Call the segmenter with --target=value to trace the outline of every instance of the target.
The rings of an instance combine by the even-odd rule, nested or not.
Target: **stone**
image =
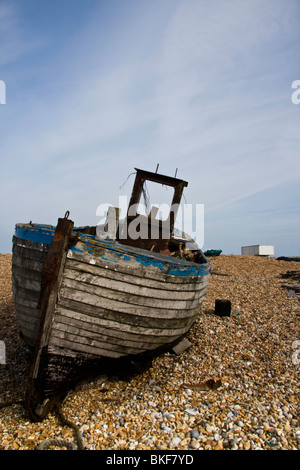
[[[214,446],[214,450],[223,450],[223,445],[221,441],[220,441]]]
[[[198,430],[191,430],[190,433],[192,439],[199,439],[200,435]]]
[[[193,438],[190,445],[192,449],[196,450],[200,448],[200,442],[198,440],[194,439]]]
[[[69,420],[76,423],[83,432],[87,450],[166,450],[173,448],[186,450],[197,449],[241,449],[245,450],[266,449],[300,450],[300,432],[297,426],[298,406],[298,371],[291,361],[291,345],[297,338],[299,299],[287,299],[287,292],[282,287],[281,273],[285,270],[299,270],[299,263],[290,264],[288,269],[284,261],[231,255],[221,255],[212,261],[212,268],[228,276],[211,276],[206,295],[199,316],[186,337],[193,345],[178,355],[167,352],[155,357],[144,371],[124,379],[124,375],[106,376],[104,384],[102,378],[87,381],[85,385],[71,390],[62,404],[62,409]],[[1,367],[0,396],[0,450],[33,450],[46,439],[64,439],[75,443],[74,430],[61,423],[56,413],[52,413],[42,422],[31,422],[26,415],[22,403],[27,385],[28,356],[26,347],[19,335],[19,328],[14,313],[11,286],[11,255],[0,255],[0,312],[1,338],[5,341],[9,367]],[[231,317],[220,317],[211,314],[216,298],[222,298],[225,291],[231,301]],[[181,384],[203,384],[210,378],[222,381],[222,386],[214,390],[184,389]]]
[[[180,442],[181,444],[181,439],[178,437],[174,437],[171,442],[171,444],[175,447],[179,446]]]

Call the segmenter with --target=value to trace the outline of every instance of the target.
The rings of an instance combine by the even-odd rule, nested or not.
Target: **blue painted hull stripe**
[[[32,229],[20,227],[16,227],[15,234],[16,237],[30,241],[31,241],[43,244],[50,244],[52,241],[54,233],[54,231],[46,230],[42,228],[38,229]]]
[[[116,243],[108,240],[96,240],[93,236],[80,233],[80,238],[87,248],[87,251],[92,255],[98,256],[93,253],[93,248],[96,247],[106,250],[110,250],[116,253],[123,261],[128,261],[132,258],[144,266],[149,266],[151,265],[158,268],[163,271],[166,266],[170,266],[167,273],[178,277],[188,277],[203,276],[210,273],[210,264],[208,261],[207,265],[181,265],[175,262],[174,264],[169,260],[156,259],[152,253],[151,256],[141,255],[130,248],[130,252],[126,252],[126,247],[123,245],[117,249]],[[35,225],[32,227],[24,227],[16,225],[15,232],[15,237],[22,239],[48,245],[51,243],[54,235],[55,228],[41,225]],[[79,253],[84,251],[72,245],[70,249],[75,252]],[[116,262],[116,260],[110,259],[104,256],[100,256],[102,259]],[[116,250],[121,249],[121,253]]]

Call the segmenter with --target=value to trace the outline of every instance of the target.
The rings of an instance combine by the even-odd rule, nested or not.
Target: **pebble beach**
[[[168,351],[153,359],[144,367],[131,374],[121,373],[110,376],[100,373],[98,377],[80,384],[68,393],[61,406],[66,419],[76,424],[86,450],[181,450],[185,451],[208,450],[300,450],[299,405],[299,379],[300,363],[299,298],[292,289],[296,281],[282,274],[300,270],[299,262],[282,261],[272,258],[231,255],[211,257],[212,269],[206,296],[197,319],[186,337],[190,346],[182,352]],[[19,334],[19,327],[15,316],[11,287],[11,255],[5,254],[0,256],[0,340],[6,344],[6,364],[0,364],[0,450],[36,450],[48,439],[69,441],[75,449],[79,446],[73,428],[63,423],[55,410],[43,422],[31,422],[25,412],[23,403],[26,391],[29,362],[27,349]],[[218,316],[215,312],[216,299],[231,300],[231,316]]]

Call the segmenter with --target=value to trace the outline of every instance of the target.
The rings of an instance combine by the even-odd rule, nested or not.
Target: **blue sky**
[[[192,205],[204,204],[204,248],[222,249],[224,253],[240,254],[242,245],[275,244],[275,256],[300,255],[300,105],[292,102],[292,82],[300,79],[300,0],[51,0],[0,0],[0,78],[6,85],[6,104],[0,104],[0,202],[0,253],[10,252],[15,222],[33,222],[54,224],[68,210],[75,225],[98,224],[97,207],[103,203],[118,204],[119,197],[130,194],[134,176],[130,176],[124,187],[119,189],[136,166],[154,172],[158,162],[160,172],[173,176],[178,167],[177,176],[189,182],[184,201]]]

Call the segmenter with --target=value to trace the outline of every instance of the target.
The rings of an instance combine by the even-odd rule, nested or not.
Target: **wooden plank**
[[[138,270],[124,265],[120,266],[110,263],[110,265],[102,262],[101,265],[95,263],[95,265],[90,264],[91,258],[86,262],[68,258],[66,264],[66,270],[72,270],[80,272],[92,274],[100,278],[119,280],[127,283],[145,287],[150,287],[159,290],[166,290],[182,292],[187,292],[194,291],[200,288],[201,284],[206,281],[207,276],[199,277],[191,279],[185,279],[174,282],[174,279],[167,281],[163,273],[154,277],[144,269],[140,269]]]
[[[24,322],[22,326],[22,334],[30,339],[32,345],[36,344],[35,343],[35,340],[38,332],[39,326],[39,321],[38,323],[30,322],[32,323],[26,322]]]
[[[77,352],[79,353],[90,354],[96,356],[102,357],[119,358],[128,354],[127,351],[120,352],[112,350],[108,352],[107,345],[105,344],[100,347],[94,347],[90,345],[77,343],[75,349],[73,340],[64,339],[64,346],[67,351]],[[51,341],[51,349],[56,347],[61,348],[61,339],[53,337]]]
[[[74,336],[66,333],[64,338],[53,337],[51,346],[54,346],[62,348],[64,347],[72,352],[93,354],[94,356],[107,357],[113,358],[122,356],[140,354],[148,351],[152,351],[169,343],[167,342],[160,344],[148,344],[146,342],[144,346],[141,342],[140,347],[134,347],[133,343],[129,346],[123,346],[118,343],[111,343],[103,341],[91,341],[90,343],[85,339],[81,339],[81,342],[76,342],[75,339],[79,339],[76,335]],[[171,339],[170,342],[174,342]]]
[[[21,324],[24,325],[25,323],[32,324],[39,324],[40,322],[40,316],[35,315],[37,314],[32,314],[28,313],[28,311],[26,312],[25,313],[23,309],[22,310],[18,310],[18,317]]]
[[[119,322],[121,329],[123,324],[128,324],[139,325],[146,328],[153,326],[153,317],[147,316],[144,314],[143,316],[134,314],[130,315],[124,313],[85,304],[78,302],[73,299],[64,299],[60,298],[58,305],[59,310],[63,307],[66,311],[70,311],[75,316],[78,314],[86,315],[86,317],[91,323],[96,322],[100,319]],[[184,327],[187,321],[187,318],[182,316],[181,317],[167,318],[162,316],[157,319],[161,328],[173,328],[177,327],[179,328]],[[200,307],[195,310],[195,314],[200,311]],[[193,311],[188,318],[192,318],[194,311]]]
[[[144,327],[134,323],[121,323],[117,321],[108,320],[101,318],[94,318],[75,312],[69,311],[60,307],[56,312],[53,324],[53,330],[58,329],[58,324],[65,325],[61,328],[67,329],[69,326],[76,327],[79,333],[77,334],[84,334],[85,331],[91,331],[100,335],[104,333],[113,336],[117,338],[130,337],[132,341],[136,341],[136,336],[152,336],[155,338],[159,336],[167,338],[168,337],[176,335],[182,335],[194,320],[194,317],[198,315],[198,312],[180,327],[166,325],[166,327],[161,327],[158,321],[156,325],[153,321],[151,326]]]
[[[91,306],[99,307],[124,313],[131,315],[138,315],[156,318],[172,318],[189,317],[191,312],[196,305],[199,306],[199,302],[198,300],[192,305],[188,306],[184,309],[159,308],[159,306],[154,306],[136,305],[112,299],[111,298],[107,299],[85,291],[81,291],[77,289],[71,289],[65,286],[60,289],[60,298],[71,299],[87,304]]]
[[[148,307],[157,310],[179,310],[190,309],[199,304],[198,297],[199,299],[199,291],[195,293],[192,299],[188,300],[184,298],[179,300],[172,300],[161,298],[157,298],[154,296],[140,296],[137,289],[135,293],[131,293],[131,294],[110,288],[87,284],[74,279],[64,278],[62,284],[60,295],[65,296],[65,292],[76,291],[76,295],[81,294],[82,301],[84,302],[85,295],[90,294],[97,298],[97,303],[101,297],[103,307],[105,307],[112,302],[116,302],[120,303],[124,306],[130,305],[140,307]]]
[[[40,259],[47,254],[49,247],[49,245],[44,244],[19,238],[18,238],[14,236],[13,239],[13,254],[19,255],[24,257],[28,257],[28,256],[38,260]]]
[[[35,242],[29,241],[14,237],[13,253],[12,260],[12,288],[15,307],[15,312],[19,322],[22,333],[26,342],[32,346],[35,344],[41,317],[41,311],[37,307],[40,296],[41,282],[41,272],[47,253],[49,247]]]
[[[173,340],[177,335],[159,336],[153,337],[145,335],[130,335],[129,333],[125,334],[119,331],[120,335],[117,335],[118,331],[114,330],[100,332],[87,330],[83,330],[70,325],[67,326],[63,324],[57,326],[59,327],[52,330],[50,345],[53,337],[60,338],[62,339],[62,347],[63,345],[63,339],[70,336],[75,343],[85,344],[93,344],[93,345],[105,343],[113,346],[113,348],[123,347],[123,346],[139,352],[148,348],[152,349]]]
[[[152,264],[144,265],[135,258],[142,259],[141,257],[131,255],[130,260],[122,259],[121,257],[117,257],[116,253],[106,250],[105,255],[97,257],[96,254],[91,254],[87,251],[77,252],[69,250],[67,258],[72,259],[88,264],[114,270],[144,278],[156,280],[160,282],[168,282],[179,285],[187,284],[198,283],[202,276],[182,276],[170,274],[157,267]],[[186,272],[188,268],[192,269],[201,269],[200,265],[196,265],[195,263],[187,263],[183,266],[176,264],[174,258],[174,269],[184,271]],[[170,259],[162,259],[161,262],[165,270],[169,269],[173,266]],[[87,250],[87,248],[84,244],[79,242],[76,246],[78,249]],[[153,264],[158,262],[153,256]],[[111,258],[115,255],[115,259]],[[149,253],[149,260],[151,256]]]
[[[15,283],[13,283],[14,287],[17,291],[17,294],[16,294],[19,298],[23,298],[27,300],[27,301],[36,302],[36,306],[37,305],[40,297],[40,292],[35,290],[23,288],[22,286],[18,285],[16,287]]]
[[[42,281],[33,279],[27,276],[22,275],[24,276],[19,275],[14,271],[12,275],[12,279],[14,284],[24,289],[40,293],[41,287],[41,282]]]
[[[51,346],[56,346],[71,349],[69,350],[93,354],[97,356],[114,357],[119,357],[123,355],[139,354],[154,349],[168,343],[164,342],[161,345],[157,344],[146,344],[140,343],[139,347],[134,347],[133,343],[129,346],[124,346],[119,343],[111,343],[95,339],[90,339],[90,341],[75,334],[72,334],[68,332],[60,332],[60,336],[51,336]],[[170,343],[178,338],[170,338]]]
[[[38,263],[41,265],[38,269],[31,269],[31,267],[27,267],[20,266],[15,263],[13,263],[13,276],[15,276],[18,278],[25,278],[37,281],[40,283],[41,281],[41,277],[42,263]]]
[[[24,256],[14,255],[13,254],[12,260],[12,264],[13,270],[17,267],[25,270],[37,272],[41,277],[41,273],[44,262],[44,260],[39,260],[33,259],[29,257],[25,258]]]
[[[160,284],[160,288],[158,289],[148,286],[142,286],[135,283],[136,278],[134,275],[130,276],[130,282],[125,282],[121,280],[106,277],[71,269],[65,269],[64,275],[64,279],[75,279],[83,284],[87,284],[91,286],[97,286],[108,289],[130,294],[138,295],[144,297],[148,297],[166,300],[193,300],[196,294],[195,290],[185,291],[163,289],[164,285]],[[111,273],[115,275],[115,272]]]
[[[34,299],[36,300],[30,299],[28,299],[27,296],[21,295],[20,294],[18,291],[15,295],[14,302],[20,305],[20,306],[29,307],[36,310],[38,302],[38,298]]]

